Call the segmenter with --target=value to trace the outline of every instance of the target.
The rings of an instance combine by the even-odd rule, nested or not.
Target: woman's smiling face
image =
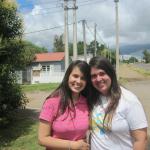
[[[94,67],[92,67],[91,70],[91,80],[94,87],[100,92],[104,95],[107,95],[111,86],[111,79],[105,71],[101,69],[98,69]]]
[[[86,81],[84,75],[83,74],[78,67],[75,67],[72,71],[69,77],[68,84],[70,89],[73,93],[74,94],[80,94],[80,92],[84,89],[86,85]]]

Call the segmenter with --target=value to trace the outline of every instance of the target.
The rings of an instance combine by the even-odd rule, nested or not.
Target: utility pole
[[[76,0],[73,0],[73,59],[76,60],[77,60],[77,28],[76,15],[76,11],[77,7],[76,4]]]
[[[87,55],[86,42],[86,38],[85,25],[86,21],[84,20],[82,20],[83,34],[84,48],[84,59],[87,63]]]
[[[116,69],[117,79],[119,79],[119,22],[118,19],[119,21],[118,12],[118,4],[119,0],[114,0],[115,4],[116,18]]]
[[[68,0],[64,0],[64,34],[65,48],[65,69],[66,71],[69,65],[69,57],[68,42]]]
[[[96,26],[97,26],[95,22],[94,29],[94,37],[95,45],[94,56],[96,56],[97,51],[97,47],[96,34]]]

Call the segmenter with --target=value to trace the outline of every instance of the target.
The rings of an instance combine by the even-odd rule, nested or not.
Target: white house
[[[23,83],[26,82],[33,84],[38,83],[54,83],[61,82],[63,78],[64,74],[65,67],[64,64],[64,59],[65,55],[64,52],[51,52],[47,53],[40,53],[35,55],[35,60],[31,63],[30,67],[29,65],[25,71],[23,71]]]

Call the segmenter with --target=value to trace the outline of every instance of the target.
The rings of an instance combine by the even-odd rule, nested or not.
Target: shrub
[[[10,67],[10,65],[0,65],[0,121],[1,125],[3,122],[4,124],[9,122],[9,120],[13,118],[13,117],[12,113],[17,109],[20,108],[25,108],[25,105],[27,102],[28,101],[24,94],[22,92],[19,84],[16,83],[16,76],[14,72],[13,74],[13,70]]]

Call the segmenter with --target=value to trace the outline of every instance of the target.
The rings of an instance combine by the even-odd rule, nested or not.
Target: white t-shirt
[[[133,150],[133,144],[132,139],[130,135],[130,130],[134,130],[147,127],[148,126],[145,114],[142,106],[137,97],[132,93],[124,88],[121,87],[122,95],[121,93],[121,98],[119,102],[118,106],[112,120],[112,127],[110,132],[106,132],[103,128],[104,109],[107,107],[108,102],[106,99],[106,97],[102,97],[102,105],[95,106],[92,113],[92,123],[91,142],[91,150]]]

